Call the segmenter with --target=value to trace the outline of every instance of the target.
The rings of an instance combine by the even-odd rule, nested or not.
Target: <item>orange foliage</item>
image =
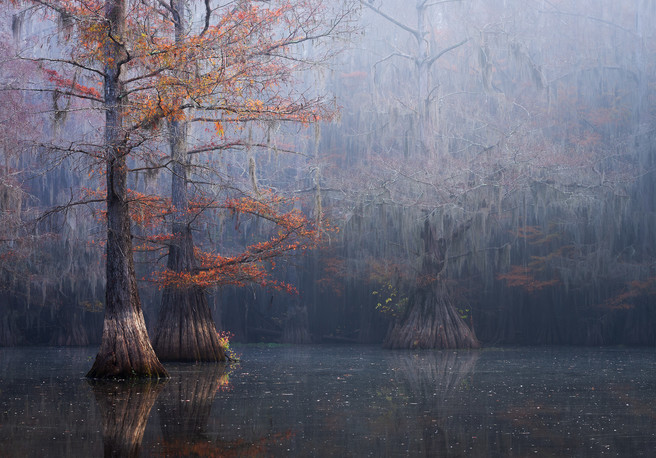
[[[130,217],[135,224],[145,229],[154,229],[161,226],[165,216],[170,215],[174,209],[171,206],[170,199],[164,199],[158,196],[141,193],[130,189],[128,192],[130,207]],[[106,195],[104,188],[93,189],[89,188],[82,188],[82,200],[90,202],[98,202],[103,201]],[[104,208],[96,212],[97,219],[106,219],[106,209]],[[161,238],[162,236],[154,236]]]
[[[528,241],[533,245],[545,244],[554,240],[558,239],[561,235],[558,233],[550,233],[545,235],[539,226],[523,226],[518,228],[515,234],[518,238],[524,239]]]
[[[160,226],[163,221],[164,217],[172,213],[173,209],[169,199],[164,199],[158,196],[145,194],[129,189],[128,193],[130,201],[130,217],[134,223],[141,227],[152,229]]]
[[[188,272],[176,272],[165,270],[157,275],[157,280],[162,286],[169,285],[181,288],[196,286],[204,287],[222,285],[244,286],[252,283],[292,293],[297,292],[293,286],[273,279],[266,263],[274,264],[276,258],[314,247],[318,242],[317,231],[312,223],[299,210],[281,211],[280,207],[286,202],[281,197],[268,195],[259,200],[248,197],[227,200],[223,206],[235,214],[248,214],[263,218],[273,223],[276,229],[275,233],[265,241],[257,242],[249,246],[242,252],[232,256],[203,252],[198,249],[194,252],[199,266],[194,271]]]
[[[656,276],[652,276],[643,281],[636,280],[629,283],[623,292],[612,297],[605,301],[601,306],[601,308],[613,310],[627,310],[635,308],[634,301],[644,298],[656,296]]]
[[[317,280],[317,284],[321,292],[332,294],[340,298],[344,293],[344,286],[342,281],[346,276],[346,267],[344,259],[331,256],[327,257],[321,257],[322,269],[322,276]]]
[[[70,90],[74,95],[91,98],[97,101],[101,101],[101,94],[94,88],[81,85],[73,80],[62,77],[57,71],[49,69],[44,69],[45,72],[49,81],[54,83],[58,88]]]
[[[283,120],[309,123],[335,116],[335,103],[318,98],[309,99],[301,92],[294,92],[295,73],[304,67],[304,62],[292,56],[292,48],[301,42],[336,33],[344,16],[327,19],[329,2],[321,0],[302,0],[271,2],[244,1],[214,8],[203,29],[189,28],[182,38],[175,33],[175,12],[168,2],[126,1],[126,23],[120,37],[112,37],[104,16],[104,2],[97,0],[63,0],[55,2],[36,0],[13,0],[17,4],[26,3],[43,9],[46,20],[59,21],[67,38],[72,44],[70,57],[62,59],[48,59],[53,67],[44,69],[49,80],[69,95],[104,102],[102,93],[104,65],[115,64],[115,56],[107,56],[109,40],[121,42],[121,70],[127,111],[122,121],[126,132],[155,128],[162,119],[184,119],[186,110],[193,107],[200,116],[192,120],[214,124],[216,137],[223,137],[226,124],[253,121]],[[59,74],[64,67],[77,73],[82,72],[86,86]]]
[[[497,275],[497,279],[506,281],[506,284],[510,287],[519,287],[529,292],[533,292],[541,290],[547,287],[556,285],[559,283],[559,279],[543,280],[538,280],[536,277],[536,270],[530,266],[525,266],[513,265],[509,272]]]
[[[183,36],[176,35],[174,3],[168,2],[126,1],[126,24],[117,31],[111,29],[105,15],[105,2],[100,0],[62,0],[55,2],[36,0],[15,1],[46,10],[46,17],[53,21],[60,20],[70,42],[71,54],[64,59],[48,59],[57,69],[64,68],[84,74],[85,80],[104,89],[100,91],[61,76],[59,70],[45,69],[51,82],[74,95],[103,102],[106,67],[114,65],[121,76],[121,129],[125,134],[121,151],[136,158],[139,148],[163,120],[184,120],[212,125],[214,136],[223,138],[228,126],[252,121],[265,122],[274,120],[307,123],[331,119],[335,113],[335,104],[294,91],[295,73],[306,65],[291,49],[303,42],[335,33],[344,17],[325,18],[330,4],[321,0],[302,0],[271,2],[241,1],[215,6],[204,27],[188,27]],[[272,222],[276,231],[269,239],[249,245],[242,253],[229,256],[197,251],[198,268],[191,272],[162,272],[158,277],[159,283],[180,286],[241,285],[253,283],[293,292],[293,286],[274,281],[266,268],[275,258],[316,246],[317,230],[299,210],[281,211],[284,200],[267,194],[260,198],[229,199],[222,207],[235,214],[250,214]],[[129,191],[130,215],[134,223],[152,232],[175,210],[168,199]],[[200,212],[213,204],[203,201],[191,203],[189,211]],[[107,190],[85,190],[96,202]],[[168,243],[170,236],[155,235],[149,241],[157,243]],[[186,112],[193,108],[194,118]]]
[[[205,441],[199,442],[191,442],[186,438],[173,441],[165,441],[162,445],[162,455],[167,456],[190,457],[220,457],[224,458],[233,457],[256,456],[269,456],[271,452],[268,448],[272,445],[290,441],[294,437],[294,433],[290,430],[285,432],[269,434],[257,440],[249,441],[238,439],[231,441],[222,441],[213,443]]]

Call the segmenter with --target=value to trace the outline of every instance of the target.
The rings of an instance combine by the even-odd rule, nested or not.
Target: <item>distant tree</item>
[[[38,256],[38,251],[47,237],[42,231],[40,235],[32,231],[37,213],[37,200],[30,186],[30,179],[40,170],[34,145],[37,135],[33,126],[43,122],[43,117],[37,114],[45,108],[39,100],[20,91],[37,70],[36,66],[15,58],[15,49],[10,35],[3,33],[0,37],[0,294],[3,298],[0,310],[0,346],[19,344],[24,338],[18,321],[26,315],[18,310],[28,310],[34,272],[33,264],[36,259],[44,260]],[[21,303],[28,303],[27,307],[16,307],[14,298],[22,298]]]
[[[324,168],[325,188],[344,214],[344,248],[351,271],[366,279],[363,252],[379,262],[404,265],[405,278],[390,282],[408,301],[404,311],[413,308],[412,292],[422,268],[421,224],[428,220],[435,238],[445,245],[445,264],[440,276],[447,281],[455,310],[464,309],[460,292],[467,288],[473,310],[486,338],[496,339],[495,328],[523,318],[523,335],[533,338],[578,338],[566,300],[581,301],[580,327],[596,320],[593,303],[625,274],[639,271],[644,282],[652,248],[650,242],[641,243],[640,255],[627,262],[648,220],[629,208],[638,203],[650,215],[652,192],[642,192],[639,199],[628,200],[637,182],[651,189],[650,154],[644,147],[651,135],[644,129],[645,105],[651,97],[645,81],[649,79],[650,32],[642,25],[655,11],[644,2],[550,2],[539,7],[526,2],[475,1],[411,2],[424,13],[423,46],[436,53],[469,39],[433,61],[427,78],[429,103],[421,105],[418,95],[417,10],[402,2],[363,2],[372,26],[360,47],[368,52],[350,53],[345,70],[334,79],[338,95],[354,104],[344,107],[346,133],[325,130],[326,147],[336,151],[335,170]],[[415,154],[421,124],[429,155]],[[553,332],[528,331],[537,315]],[[534,240],[520,235],[533,226],[543,235]],[[509,327],[502,338],[521,336],[518,329]],[[427,108],[426,123],[419,123],[421,108]],[[378,280],[370,288],[380,292]],[[338,154],[342,150],[359,154]]]
[[[429,12],[452,1],[428,2],[424,0],[417,0],[411,14],[362,0],[361,3],[403,35],[411,35],[406,48],[393,44],[391,52],[375,63],[373,71],[378,73],[380,67],[394,65],[393,60],[407,61],[412,82],[409,86],[415,91],[414,98],[400,100],[408,114],[404,142],[400,146],[404,152],[404,158],[392,157],[384,161],[386,171],[380,171],[383,185],[380,196],[387,205],[406,205],[427,211],[438,202],[431,202],[432,191],[414,194],[417,186],[430,185],[433,179],[419,170],[430,173],[432,164],[447,171],[448,159],[435,140],[440,132],[435,114],[440,110],[440,85],[433,67],[449,53],[459,49],[469,41],[468,37],[457,39],[438,37],[438,31]],[[464,220],[455,223],[451,233],[436,234],[430,217],[425,217],[421,234],[423,245],[413,242],[412,246],[418,249],[419,262],[409,263],[414,272],[404,277],[407,299],[403,308],[395,311],[394,321],[385,340],[385,345],[392,348],[475,348],[479,345],[474,333],[462,320],[445,277],[448,249],[472,225]],[[400,191],[401,201],[394,202],[395,198],[387,193],[392,189]],[[396,185],[406,180],[412,184],[402,192]],[[400,98],[409,87],[404,86],[395,90]],[[410,25],[405,16],[414,17],[415,25]],[[398,140],[399,130],[394,126],[394,134]],[[408,208],[408,212],[417,217],[417,212]],[[419,235],[416,230],[411,230],[414,237]]]
[[[416,117],[416,131],[414,132],[417,152],[424,154],[435,154],[433,143],[430,139],[436,133],[432,125],[436,120],[433,115],[439,96],[439,81],[434,81],[432,68],[436,62],[448,53],[464,45],[470,40],[466,37],[446,43],[441,43],[437,35],[437,31],[431,21],[430,12],[434,7],[449,3],[461,2],[461,0],[446,0],[438,1],[416,0],[415,5],[415,25],[411,25],[403,19],[388,11],[376,2],[365,0],[359,0],[362,4],[384,19],[390,24],[406,33],[411,35],[415,45],[410,51],[398,49],[383,58],[380,62],[395,59],[402,59],[413,63],[415,68],[412,86],[416,91],[413,109]]]

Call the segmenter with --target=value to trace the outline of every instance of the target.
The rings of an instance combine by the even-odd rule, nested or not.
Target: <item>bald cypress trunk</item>
[[[312,341],[309,331],[309,323],[307,307],[305,305],[297,304],[293,304],[288,307],[281,340],[283,343],[300,344],[310,344]]]
[[[122,130],[122,122],[125,109],[125,99],[120,78],[121,69],[124,52],[120,44],[125,25],[125,0],[112,0],[105,3],[105,13],[110,33],[117,39],[107,40],[104,91],[106,118],[105,133],[107,181],[107,198],[106,293],[105,314],[101,347],[94,363],[86,377],[95,378],[162,377],[168,375],[154,352],[148,337],[138,292],[133,257],[128,197],[126,157],[128,153],[126,133]]]
[[[164,289],[162,297],[162,304],[153,345],[159,358],[164,361],[202,361],[207,362],[226,361],[225,350],[220,346],[215,325],[207,299],[205,290],[197,286],[182,288],[167,284]],[[175,272],[181,272],[190,271],[194,263],[192,235],[189,229],[176,226],[174,237],[169,249],[168,268]]]
[[[156,352],[160,359],[166,361],[200,361],[205,362],[226,361],[225,350],[221,347],[205,290],[197,286],[191,285],[183,288],[172,285],[165,285],[156,333],[153,343]],[[189,162],[187,151],[188,121],[184,117],[169,120],[169,140],[172,162],[172,205],[174,210],[172,228],[173,237],[169,247],[167,268],[176,273],[192,272],[196,266],[193,241],[189,218],[189,201],[187,185],[187,170]],[[176,0],[173,4],[176,43],[181,43],[184,39],[186,24],[183,0]]]
[[[429,349],[462,349],[479,348],[480,345],[472,329],[467,326],[458,312],[453,299],[454,295],[442,275],[446,265],[447,240],[443,238],[435,239],[429,223],[426,219],[422,236],[424,243],[424,254],[422,266],[422,278],[434,277],[430,285],[418,287],[412,297],[402,318],[396,321],[389,331],[384,343],[385,348],[402,349],[412,349],[416,348]],[[455,238],[468,228],[465,224],[449,238]]]
[[[471,349],[481,347],[473,331],[468,327],[458,313],[452,299],[452,295],[449,287],[439,280],[434,284],[416,293],[415,297],[403,319],[397,321],[389,331],[384,344],[385,348],[400,349]]]

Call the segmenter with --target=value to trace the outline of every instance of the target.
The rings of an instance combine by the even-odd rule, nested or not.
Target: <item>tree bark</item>
[[[299,344],[309,344],[312,340],[309,331],[309,322],[307,308],[305,305],[294,304],[288,308],[281,340],[282,343]]]
[[[153,343],[156,353],[162,361],[184,361],[211,362],[226,361],[225,351],[220,345],[217,333],[205,291],[200,287],[179,288],[167,286],[163,292],[161,309],[156,333]]]
[[[159,358],[164,361],[194,361],[203,362],[226,361],[225,351],[220,344],[205,290],[197,285],[183,288],[172,285],[165,285],[159,317],[153,345]],[[179,124],[174,121],[171,125],[171,145],[175,160],[172,181],[172,202],[175,212],[172,228],[173,236],[169,248],[167,268],[174,272],[189,272],[193,270],[195,262],[193,238],[189,224],[186,220],[188,213],[188,203],[186,189],[186,171],[182,157],[187,152],[182,143],[187,138],[178,130]]]
[[[442,281],[438,280],[431,287],[418,292],[403,319],[395,323],[388,333],[384,343],[385,348],[396,349],[469,349],[479,348],[480,345],[473,331],[464,322],[454,307],[449,289]]]
[[[120,78],[122,59],[126,58],[120,42],[125,28],[125,0],[112,0],[105,3],[105,14],[111,38],[107,40],[104,91],[106,118],[105,132],[107,183],[106,301],[102,340],[99,352],[87,377],[96,378],[165,377],[167,373],[155,354],[148,337],[138,292],[133,257],[128,198],[126,157],[128,153],[126,132],[122,129],[123,116],[125,109],[125,98]]]
[[[54,332],[48,344],[56,346],[89,346],[89,339],[83,316],[83,312],[72,311],[66,308],[59,312],[61,317],[57,320],[63,323]]]

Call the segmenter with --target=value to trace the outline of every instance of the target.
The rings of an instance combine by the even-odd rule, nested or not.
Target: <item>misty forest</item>
[[[342,456],[420,454],[491,456],[612,451],[619,456],[649,450],[656,443],[653,406],[656,329],[656,48],[656,1],[636,0],[4,0],[0,46],[0,375],[8,387],[74,364],[75,399],[87,397],[103,427],[99,446],[116,455],[157,454],[145,444],[165,443],[159,454],[204,456],[282,454]],[[580,428],[581,442],[564,440],[567,415],[553,413],[569,402],[536,389],[571,377],[566,366],[582,377],[615,370],[629,378],[610,382],[577,378],[570,388],[596,424]],[[646,420],[634,429],[630,448],[617,431],[604,443],[593,438],[611,416]],[[20,402],[6,401],[0,413],[0,438],[11,441],[16,457],[29,452],[4,430]],[[335,431],[331,427],[342,420],[318,398],[330,395],[335,403],[365,417]],[[11,375],[24,358],[37,358],[43,348],[53,371]],[[476,383],[491,391],[502,386],[495,423],[486,419],[486,395],[473,393]],[[313,411],[301,400],[289,410],[296,389],[287,378],[307,381]],[[261,416],[292,414],[311,421],[298,431],[295,421],[267,424]],[[464,405],[497,435],[474,430],[458,407]],[[358,364],[378,374],[357,390]],[[586,389],[610,385],[600,408]],[[155,404],[161,429],[157,434],[145,426]],[[248,438],[225,423],[234,415],[233,424],[252,424]],[[59,455],[95,454],[92,443],[89,449],[59,449]],[[551,402],[549,418],[526,413]],[[256,404],[278,390],[281,396],[268,407]],[[521,381],[498,380],[509,366]],[[343,384],[321,384],[330,372]],[[531,428],[552,432],[529,440]],[[240,406],[237,393],[255,403]],[[444,404],[430,405],[432,395]]]

